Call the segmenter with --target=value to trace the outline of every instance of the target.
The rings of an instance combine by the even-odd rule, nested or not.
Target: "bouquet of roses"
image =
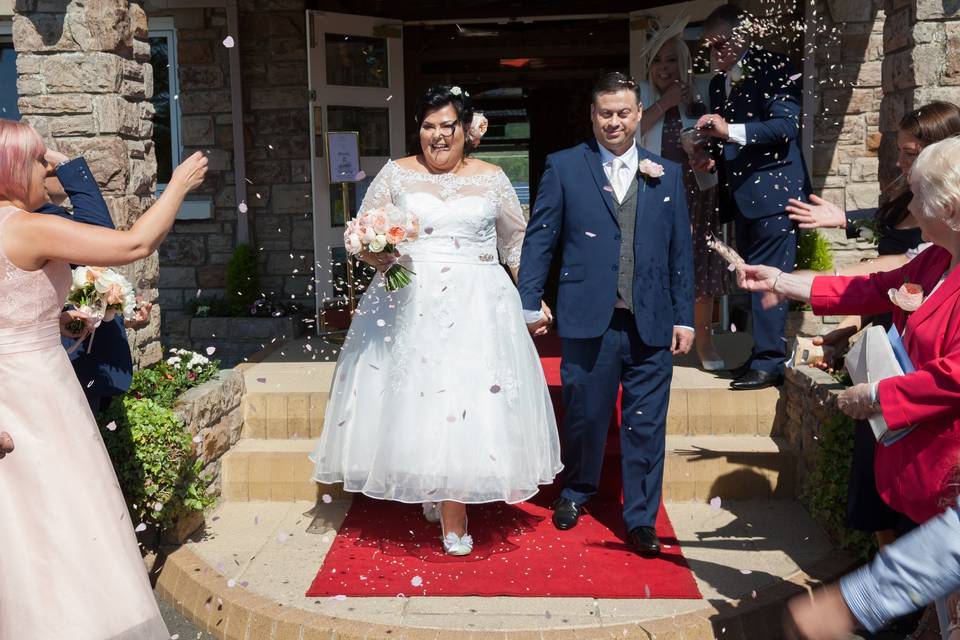
[[[66,328],[75,333],[96,329],[104,321],[111,322],[117,313],[121,313],[125,319],[131,319],[137,311],[137,303],[134,290],[130,282],[122,275],[108,268],[81,266],[73,269],[71,290],[67,298],[67,303],[73,305],[82,318],[71,321]]]
[[[357,255],[364,251],[372,253],[384,253],[393,264],[384,272],[385,286],[388,291],[395,291],[409,284],[414,273],[398,263],[395,253],[397,247],[404,242],[418,239],[420,224],[416,215],[404,211],[392,204],[387,205],[363,212],[347,224],[344,234],[345,249],[351,255]]]

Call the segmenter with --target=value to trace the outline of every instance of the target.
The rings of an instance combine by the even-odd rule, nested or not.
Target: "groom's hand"
[[[687,328],[674,326],[671,351],[672,355],[681,355],[689,352],[693,343],[694,337],[694,333]]]

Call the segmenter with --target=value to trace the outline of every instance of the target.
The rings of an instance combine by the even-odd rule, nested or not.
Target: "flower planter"
[[[244,358],[258,352],[273,341],[291,340],[301,336],[308,329],[303,315],[279,317],[225,317],[191,318],[190,323],[190,339],[192,349],[205,354],[210,346],[216,349],[210,357],[220,360],[223,367],[232,367],[242,362]]]

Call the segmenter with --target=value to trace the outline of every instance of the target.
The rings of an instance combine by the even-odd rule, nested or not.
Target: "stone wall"
[[[174,413],[187,427],[194,439],[198,456],[204,463],[203,473],[212,477],[206,491],[210,495],[220,496],[220,482],[221,458],[240,438],[243,420],[241,404],[245,389],[243,374],[240,369],[224,369],[213,379],[188,391],[178,398],[173,408]]]
[[[213,201],[212,219],[203,220],[179,220],[160,249],[160,297],[163,308],[163,339],[168,346],[190,347],[189,322],[191,304],[199,297],[220,297],[224,293],[226,268],[235,246],[237,214],[234,189],[233,142],[229,57],[229,50],[222,44],[227,35],[225,9],[189,9],[171,11],[177,31],[177,54],[179,89],[180,127],[184,158],[199,149],[207,154],[210,162],[206,180],[196,195]]]
[[[258,251],[261,292],[269,299],[301,302],[312,307],[313,242],[305,6],[303,0],[245,0],[239,3],[239,34],[228,33],[224,9],[197,9],[166,12],[173,15],[177,26],[182,134],[185,154],[200,148],[210,153],[211,169],[202,191],[214,200],[213,220],[179,221],[161,251],[160,295],[164,303],[164,340],[173,345],[191,345],[190,313],[192,301],[199,297],[221,297],[225,292],[226,268],[236,244],[237,207],[235,185],[229,52],[222,42],[230,34],[240,52],[246,171],[251,245]]]
[[[47,144],[69,156],[84,155],[102,189],[116,227],[128,228],[151,203],[155,185],[156,164],[152,142],[152,106],[148,99],[152,95],[153,81],[147,39],[147,18],[140,3],[126,0],[101,0],[85,3],[60,1],[48,0],[17,0],[13,22],[13,38],[17,54],[19,109],[24,119],[36,127]],[[137,331],[127,330],[135,361],[140,366],[152,364],[162,357],[160,342],[160,309],[155,307],[148,325]],[[158,271],[156,254],[122,269],[146,300],[155,300]]]
[[[814,143],[811,175],[814,192],[848,211],[877,206],[880,194],[879,172],[882,137],[880,129],[880,109],[883,92],[881,85],[885,16],[881,0],[850,2],[846,0],[817,0],[814,13],[815,78],[805,78],[805,82],[815,82],[815,94],[813,103]],[[834,251],[834,262],[837,267],[848,265],[875,254],[873,243],[867,240],[848,240],[842,230],[821,230],[831,241]]]
[[[782,423],[782,436],[787,440],[790,450],[795,453],[798,465],[797,473],[798,487],[802,487],[807,477],[816,466],[817,442],[817,435],[822,424],[837,413],[836,396],[845,388],[827,373],[815,368],[803,366],[786,370],[785,380],[786,415]]]
[[[904,114],[933,100],[945,100],[960,105],[960,3],[943,0],[886,0],[887,23],[884,33],[883,81],[885,90],[881,108],[880,128],[883,132],[881,180],[886,183],[896,176],[896,131],[900,120]]]

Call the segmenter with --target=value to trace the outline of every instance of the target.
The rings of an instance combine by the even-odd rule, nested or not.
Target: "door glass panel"
[[[346,219],[344,212],[343,197],[343,184],[347,187],[350,207],[350,213],[349,218],[355,217],[369,186],[372,181],[372,177],[368,176],[363,180],[355,183],[344,183],[331,185],[330,196],[331,227],[344,227]]]
[[[328,131],[357,131],[359,135],[359,147],[361,156],[390,156],[389,108],[377,107],[358,107],[329,105],[328,110]]]
[[[327,84],[331,85],[386,88],[387,84],[387,72],[388,66],[387,43],[386,39],[327,33],[325,37]]]

